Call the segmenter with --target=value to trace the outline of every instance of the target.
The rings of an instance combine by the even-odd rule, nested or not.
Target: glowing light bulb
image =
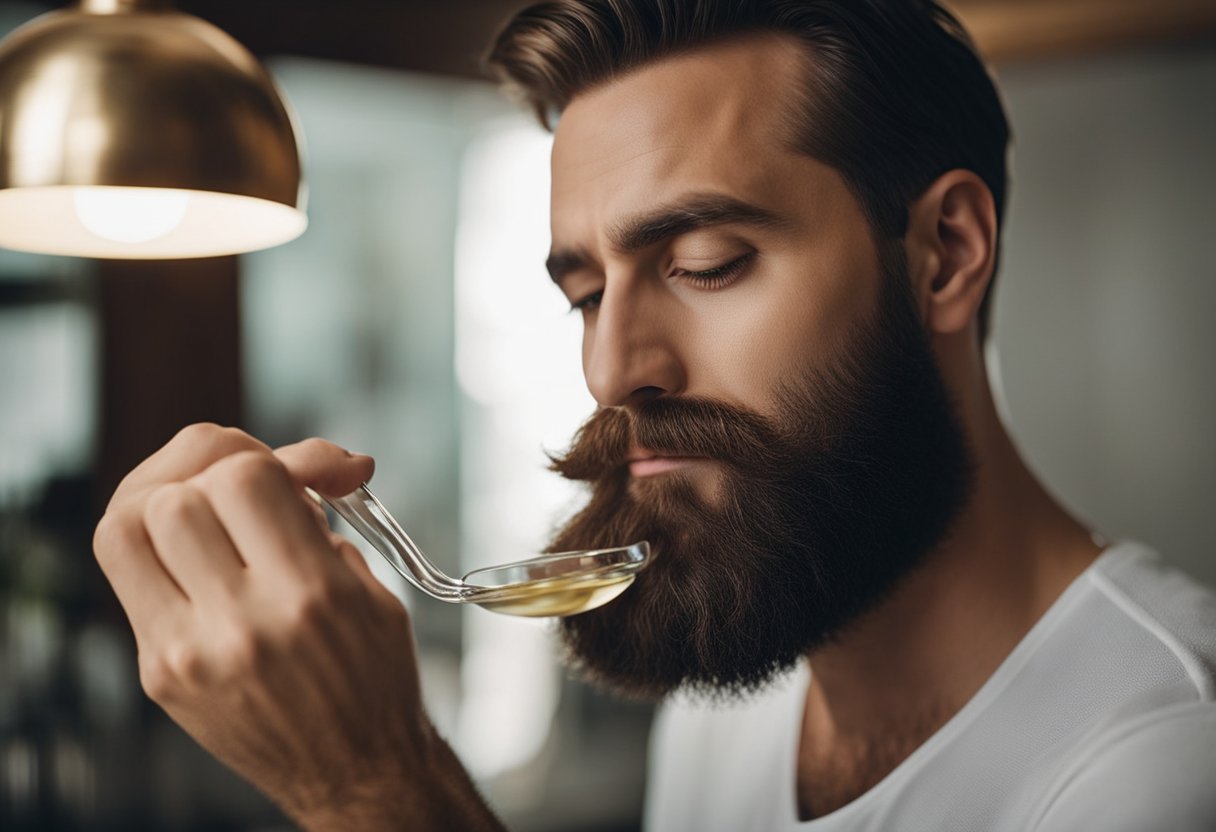
[[[163,237],[174,231],[185,217],[189,203],[189,193],[170,189],[117,187],[76,188],[73,197],[77,217],[88,230],[99,237],[119,243],[146,243]]]

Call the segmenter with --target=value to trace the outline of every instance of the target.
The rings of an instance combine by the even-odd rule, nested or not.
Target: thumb
[[[372,457],[360,454],[354,454],[333,443],[317,438],[311,438],[295,444],[283,446],[274,451],[275,456],[282,462],[298,488],[310,487],[322,494],[332,497],[341,497],[353,491],[361,484],[370,480],[374,474],[375,463]]]

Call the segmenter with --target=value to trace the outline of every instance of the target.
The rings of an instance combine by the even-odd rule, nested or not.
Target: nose
[[[686,370],[678,346],[678,323],[662,301],[636,284],[618,284],[614,286],[609,282],[594,320],[588,322],[584,334],[583,361],[587,387],[600,406],[635,406],[655,397],[680,393],[687,385]]]

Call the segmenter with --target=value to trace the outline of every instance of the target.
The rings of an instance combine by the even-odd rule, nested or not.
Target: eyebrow
[[[789,229],[793,224],[790,219],[768,209],[728,196],[713,194],[692,194],[673,203],[628,219],[612,227],[608,233],[610,245],[618,252],[631,253],[702,228],[728,224],[741,225],[759,229]],[[553,281],[558,284],[566,275],[588,266],[593,261],[582,248],[557,248],[550,253],[546,261],[546,267]]]

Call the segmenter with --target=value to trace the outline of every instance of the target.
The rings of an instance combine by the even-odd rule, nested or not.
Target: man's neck
[[[998,419],[988,396],[973,402],[968,427],[977,463],[976,488],[951,533],[881,606],[850,625],[841,636],[808,657],[813,671],[804,720],[799,761],[799,797],[805,815],[818,815],[839,807],[870,788],[952,717],[978,690],[1060,594],[1100,552],[1089,533],[1049,496],[1022,462]]]

